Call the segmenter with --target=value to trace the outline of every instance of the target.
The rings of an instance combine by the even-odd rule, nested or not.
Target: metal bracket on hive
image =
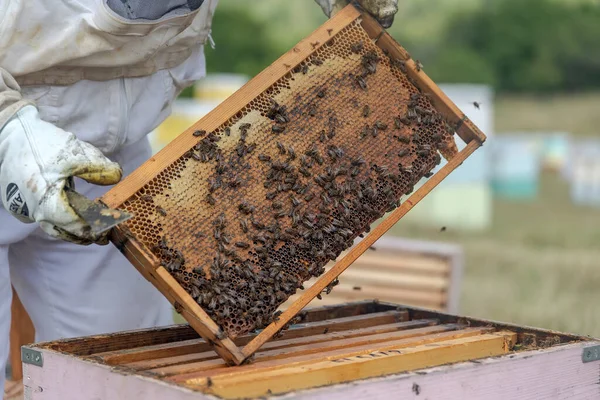
[[[166,147],[104,196],[102,200],[109,206],[129,209],[135,205],[146,208],[139,212],[135,212],[136,218],[119,227],[113,232],[112,241],[145,277],[169,299],[176,309],[205,340],[213,345],[221,357],[231,364],[240,364],[251,357],[262,345],[288,324],[300,311],[305,306],[328,286],[371,245],[389,229],[483,143],[485,137],[441,91],[426,75],[419,64],[413,61],[408,53],[390,37],[376,21],[368,15],[363,15],[350,4],[324,24],[308,37],[298,43],[295,47],[250,81],[233,95],[178,137]],[[320,123],[334,122],[339,129],[335,140],[345,145],[348,152],[358,152],[359,157],[365,151],[375,151],[371,160],[379,162],[385,158],[381,150],[398,146],[399,141],[387,142],[398,138],[392,135],[392,127],[380,121],[372,121],[367,141],[362,142],[356,125],[364,124],[365,120],[356,118],[366,118],[371,111],[367,110],[363,111],[363,107],[356,98],[363,96],[368,100],[378,101],[381,110],[371,110],[378,115],[391,116],[387,114],[393,110],[397,113],[399,108],[407,109],[407,104],[383,104],[381,93],[386,92],[398,97],[402,95],[407,99],[411,93],[424,104],[434,110],[438,119],[432,122],[432,111],[425,110],[424,106],[419,109],[425,121],[421,124],[420,116],[412,114],[418,121],[405,129],[397,127],[398,131],[427,131],[428,126],[435,125],[440,129],[442,116],[445,126],[449,128],[438,134],[452,137],[455,132],[467,145],[459,153],[453,139],[447,147],[434,149],[429,145],[422,145],[422,138],[417,140],[414,133],[408,145],[402,143],[401,148],[410,147],[410,151],[402,154],[391,154],[386,160],[394,159],[401,171],[397,175],[409,176],[408,180],[419,179],[433,169],[438,149],[449,162],[443,167],[400,205],[396,208],[358,244],[354,247],[325,274],[319,277],[316,283],[303,293],[301,297],[276,319],[270,323],[250,342],[241,349],[234,344],[236,334],[228,335],[186,290],[185,286],[193,279],[199,279],[196,273],[191,271],[189,266],[171,273],[160,262],[152,249],[160,237],[165,238],[165,231],[171,234],[170,239],[176,242],[183,252],[187,252],[193,256],[186,256],[186,263],[205,262],[213,258],[206,250],[207,246],[199,246],[188,237],[197,226],[204,226],[212,231],[214,218],[217,214],[212,209],[218,208],[229,214],[230,220],[245,219],[243,215],[239,216],[235,205],[241,192],[252,196],[266,192],[257,175],[247,180],[247,187],[239,187],[240,183],[237,178],[230,177],[236,188],[222,195],[221,203],[215,202],[212,195],[207,196],[209,205],[185,203],[189,198],[194,196],[196,190],[205,189],[199,185],[206,185],[206,176],[199,177],[205,170],[200,168],[191,172],[186,172],[187,163],[204,162],[202,154],[193,153],[192,149],[199,145],[199,137],[208,132],[218,132],[222,135],[221,148],[234,152],[238,148],[241,154],[246,154],[248,146],[235,147],[234,134],[240,134],[239,124],[252,111],[253,125],[273,128],[272,137],[259,132],[260,142],[252,144],[266,151],[277,151],[276,142],[281,151],[278,137],[293,137],[296,150],[283,149],[289,158],[298,162],[301,144],[307,148],[315,143],[321,142],[325,149],[327,145],[326,141],[332,139],[333,134],[315,132],[311,130],[305,130],[305,126],[288,127],[286,132],[277,122],[265,118],[265,111],[261,114],[253,110],[252,104],[265,108],[270,99],[286,90],[288,103],[296,108],[306,107],[298,110],[288,110],[291,115],[300,118],[316,118],[308,125],[312,129]],[[353,49],[352,64],[335,55],[323,61],[321,55],[339,48],[348,49],[349,34],[365,39],[364,47],[390,58],[381,79],[375,75],[375,84],[383,85],[367,91],[365,78],[354,73],[354,65],[361,65],[361,57]],[[328,82],[331,84],[330,90],[332,98],[338,99],[336,104],[330,104],[317,116],[313,104],[320,98],[328,99],[322,89],[302,86],[298,82],[307,82],[311,85],[309,69],[318,71],[318,67],[327,71],[316,77],[319,87]],[[414,162],[420,156],[415,152],[426,152],[428,161],[416,162],[414,174],[408,172],[408,168],[396,160],[408,157]],[[347,121],[339,121],[331,113],[331,108],[338,103],[343,101],[341,113],[346,116],[350,115],[351,123]],[[292,265],[306,266],[310,263],[296,254]],[[383,168],[371,165],[366,174],[385,172]],[[238,247],[249,254],[253,251],[246,242],[240,242]],[[239,327],[239,315],[233,316],[232,329]],[[265,172],[264,164],[257,164],[255,170]],[[292,216],[278,212],[277,218],[293,218]],[[253,172],[250,167],[243,167],[243,174],[249,174]],[[181,184],[181,176],[186,174],[190,180]],[[265,208],[264,204],[255,204],[264,212],[272,207]],[[415,180],[403,183],[405,188],[415,184]],[[344,83],[350,92],[348,96],[342,92]],[[381,128],[386,134],[377,133],[374,127]],[[368,223],[373,222],[374,215],[371,211]],[[301,92],[309,93],[304,99],[300,99]],[[227,323],[226,317],[223,312],[219,318]],[[149,207],[157,207],[152,213],[147,213]],[[239,243],[234,239],[228,238],[232,245]],[[365,231],[355,230],[352,234],[357,235]],[[368,140],[382,140],[381,145]],[[397,81],[390,80],[390,76],[398,76]],[[281,243],[278,248],[273,247],[272,252],[282,248]],[[238,332],[242,332],[248,326],[242,326]],[[407,86],[400,85],[410,85],[412,93],[408,91]],[[349,109],[358,116],[349,114]],[[236,132],[229,128],[235,125]],[[331,200],[324,196],[322,201]],[[295,93],[292,87],[300,90]],[[216,231],[214,236],[222,234]],[[378,145],[381,149],[373,150]],[[393,63],[400,65],[401,69],[397,67]],[[269,156],[263,156],[265,161]],[[265,240],[259,237],[255,240]],[[283,181],[280,186],[285,187]],[[273,196],[280,195],[274,192]],[[168,207],[166,211],[162,206]],[[282,163],[279,168],[284,168]],[[370,180],[369,175],[365,179]]]

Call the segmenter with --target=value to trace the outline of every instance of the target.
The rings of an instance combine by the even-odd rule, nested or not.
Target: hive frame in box
[[[123,228],[113,230],[111,240],[138,270],[173,304],[175,308],[203,338],[213,345],[218,354],[228,363],[239,365],[246,361],[347,268],[364,252],[481,145],[485,140],[485,136],[452,102],[417,65],[406,51],[370,16],[359,11],[350,4],[263,71],[215,109],[174,140],[170,145],[129,176],[115,189],[108,192],[101,200],[110,207],[118,207],[160,172],[161,166],[170,165],[196,144],[196,138],[190,134],[199,128],[208,131],[218,128],[223,121],[233,116],[258,94],[264,92],[279,79],[317,50],[330,39],[349,25],[358,22],[376,45],[396,59],[405,60],[406,73],[420,90],[427,95],[434,106],[456,130],[456,134],[466,143],[466,147],[451,158],[442,168],[392,212],[358,244],[354,247],[296,301],[273,322],[265,328],[250,342],[240,349],[229,337],[222,338],[221,329],[159,262],[157,258]]]

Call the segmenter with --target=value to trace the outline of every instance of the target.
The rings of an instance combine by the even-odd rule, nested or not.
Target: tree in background
[[[434,79],[444,81],[488,82],[501,91],[564,91],[600,88],[600,8],[586,3],[567,3],[550,0],[505,0],[491,2],[475,11],[459,15],[449,27],[447,40],[433,59],[431,74]]]

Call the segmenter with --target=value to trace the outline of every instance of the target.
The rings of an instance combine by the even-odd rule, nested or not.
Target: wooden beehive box
[[[112,240],[140,272],[162,292],[189,323],[231,364],[241,364],[272,336],[280,333],[303,307],[333,282],[352,262],[485,141],[485,137],[421,70],[421,66],[368,15],[363,15],[350,5],[288,52],[101,198],[110,207],[127,209],[136,217],[114,231]],[[314,275],[321,278],[280,316],[274,316],[274,310]],[[324,274],[324,265],[352,245],[354,238],[369,231],[371,223],[390,212],[387,218]],[[242,349],[232,342],[237,336],[265,327],[260,334]],[[443,156],[450,161],[434,175],[430,174]],[[458,153],[455,134],[468,144]],[[429,180],[405,200],[420,179]]]
[[[304,321],[284,332],[283,337],[270,341],[257,353],[253,364],[229,367],[194,330],[187,325],[62,340],[23,347],[26,398],[32,400],[143,399],[195,400],[213,398],[252,398],[268,396],[289,399],[407,398],[448,399],[600,399],[599,371],[600,361],[600,342],[594,339],[545,330],[505,324],[378,302],[361,302],[305,310]],[[251,341],[256,335],[244,335],[235,339],[235,344],[241,346]]]

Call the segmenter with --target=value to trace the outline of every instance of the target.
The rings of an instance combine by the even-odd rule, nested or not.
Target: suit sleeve
[[[0,67],[0,131],[4,127],[9,120],[22,108],[27,105],[33,105],[32,101],[24,100],[20,92],[20,88],[16,80],[4,69]]]

